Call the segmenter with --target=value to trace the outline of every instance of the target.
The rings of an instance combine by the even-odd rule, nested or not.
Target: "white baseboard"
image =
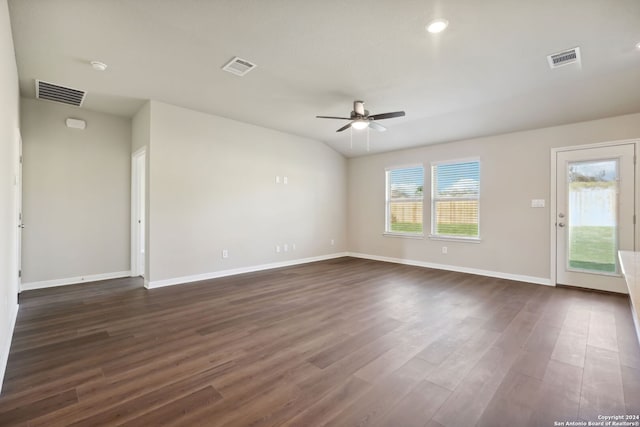
[[[10,349],[11,347],[12,339],[17,317],[19,306],[20,305],[16,304],[11,317],[11,324],[8,333],[7,339],[2,348],[2,352],[0,355],[0,394],[1,394],[3,382],[6,371]]]
[[[199,281],[253,272],[278,268],[326,260],[348,256],[347,252],[341,252],[325,255],[305,258],[286,261],[259,265],[219,271],[208,273],[173,278],[148,282],[145,279],[145,288],[152,289],[162,287],[189,283]]]
[[[22,283],[20,286],[20,291],[40,289],[61,286],[98,281],[119,278],[128,277],[132,276],[130,271],[121,271],[119,272],[106,273],[66,278],[34,282]]]
[[[442,264],[413,260],[373,255],[348,252],[348,256],[359,258],[381,261],[429,268],[466,273],[478,275],[498,278],[549,286],[556,286],[547,278],[545,278],[492,271]]]

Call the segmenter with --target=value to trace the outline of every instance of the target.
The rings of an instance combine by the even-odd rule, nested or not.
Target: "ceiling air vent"
[[[82,105],[86,95],[85,91],[75,89],[57,85],[39,80],[36,80],[36,98],[46,100],[62,103],[79,107]]]
[[[554,69],[562,66],[574,63],[580,63],[580,51],[579,47],[575,47],[577,48],[569,49],[564,51],[549,55],[547,57],[550,68]]]
[[[225,65],[222,69],[226,71],[239,76],[243,76],[256,67],[256,65],[246,60],[242,59],[238,57],[235,57]]]

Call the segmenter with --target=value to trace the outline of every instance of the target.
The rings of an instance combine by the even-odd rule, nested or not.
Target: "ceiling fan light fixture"
[[[433,20],[427,24],[426,28],[428,32],[434,34],[439,33],[443,31],[448,27],[449,23],[447,20],[443,19],[437,19]]]
[[[369,121],[367,120],[356,120],[358,121],[354,121],[351,126],[355,129],[357,130],[361,130],[366,128],[369,127]]]

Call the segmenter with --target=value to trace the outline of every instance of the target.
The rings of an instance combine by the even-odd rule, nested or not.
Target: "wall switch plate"
[[[283,184],[288,184],[288,178],[289,177],[285,176],[283,178]]]
[[[335,240],[333,239],[332,238],[330,242],[332,246],[335,245]]]
[[[228,251],[227,249],[223,249],[222,252],[222,258],[224,259],[228,258],[229,254],[228,255]]]
[[[294,242],[292,245],[292,251],[295,251],[296,249],[296,245]]]
[[[280,176],[276,176],[275,178],[275,182],[276,184],[280,184]]]
[[[284,244],[283,247],[284,252],[288,252],[289,246],[288,248],[288,244]]]
[[[442,254],[447,254],[448,252],[448,247],[444,246],[442,248]]]
[[[280,253],[281,249],[280,250],[280,245],[276,245],[275,250],[276,253]]]
[[[531,207],[534,208],[544,208],[545,206],[545,200],[543,199],[532,199],[531,202]]]

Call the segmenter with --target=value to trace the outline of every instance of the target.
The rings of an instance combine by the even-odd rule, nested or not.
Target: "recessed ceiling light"
[[[426,27],[427,31],[431,33],[439,33],[445,30],[448,26],[448,21],[444,19],[438,19],[431,21]]]
[[[105,71],[107,68],[107,64],[97,61],[91,61],[90,63],[93,69],[97,71]]]

